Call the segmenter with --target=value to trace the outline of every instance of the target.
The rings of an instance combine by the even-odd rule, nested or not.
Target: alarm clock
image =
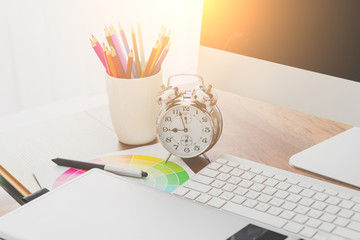
[[[211,85],[205,86],[203,78],[199,75],[193,74],[181,74],[168,77],[167,87],[162,86],[163,89],[157,97],[157,102],[161,105],[157,120],[157,131],[159,140],[166,150],[170,153],[166,161],[173,155],[183,158],[191,158],[202,155],[210,162],[205,153],[213,147],[218,140],[221,134],[223,126],[222,114],[217,106],[217,94]],[[184,78],[189,77],[196,77],[198,84],[192,89],[183,91],[179,91],[179,87],[171,85],[171,81],[175,78]]]

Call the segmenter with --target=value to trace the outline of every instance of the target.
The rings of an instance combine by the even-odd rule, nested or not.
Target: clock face
[[[197,156],[205,151],[211,143],[213,135],[213,131],[210,117],[202,111],[196,107],[192,106],[176,106],[169,109],[163,116],[158,125],[158,132],[162,143],[169,152],[177,156],[187,158]]]

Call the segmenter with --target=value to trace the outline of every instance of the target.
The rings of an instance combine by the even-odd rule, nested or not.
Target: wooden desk
[[[218,142],[208,153],[209,158],[214,160],[224,153],[233,155],[308,176],[345,186],[350,187],[350,186],[333,181],[308,172],[291,167],[288,163],[289,158],[294,154],[352,127],[351,126],[306,114],[280,107],[260,101],[236,95],[228,92],[218,91],[219,99],[219,107],[223,115],[224,123],[223,133]],[[184,160],[196,173],[208,163],[202,158]],[[9,204],[7,209],[5,203],[0,205],[0,215],[13,209],[13,205]],[[118,149],[114,149],[114,151],[127,149],[135,147],[119,143]],[[0,193],[0,199],[4,195]]]

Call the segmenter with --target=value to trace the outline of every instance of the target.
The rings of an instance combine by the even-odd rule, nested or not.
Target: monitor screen
[[[360,1],[318,0],[314,1],[308,0],[273,0],[269,1],[263,0],[204,0],[201,33],[201,45],[213,48],[303,69],[360,82]]]

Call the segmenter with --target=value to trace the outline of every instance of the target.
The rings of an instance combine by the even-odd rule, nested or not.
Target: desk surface
[[[292,167],[288,164],[289,158],[294,154],[346,130],[352,127],[351,126],[333,121],[288,109],[260,101],[236,95],[228,92],[218,91],[219,99],[218,105],[223,115],[224,121],[223,133],[218,142],[208,153],[210,159],[215,159],[223,153],[229,154],[262,163],[329,182],[349,187],[349,185],[342,184]],[[188,165],[196,172],[206,165],[207,163],[203,158],[185,160]],[[9,202],[0,205],[0,215],[4,214],[14,208],[14,205]],[[128,149],[134,147],[125,144],[119,143],[117,148],[113,151]],[[3,199],[5,194],[0,191],[0,198]]]

